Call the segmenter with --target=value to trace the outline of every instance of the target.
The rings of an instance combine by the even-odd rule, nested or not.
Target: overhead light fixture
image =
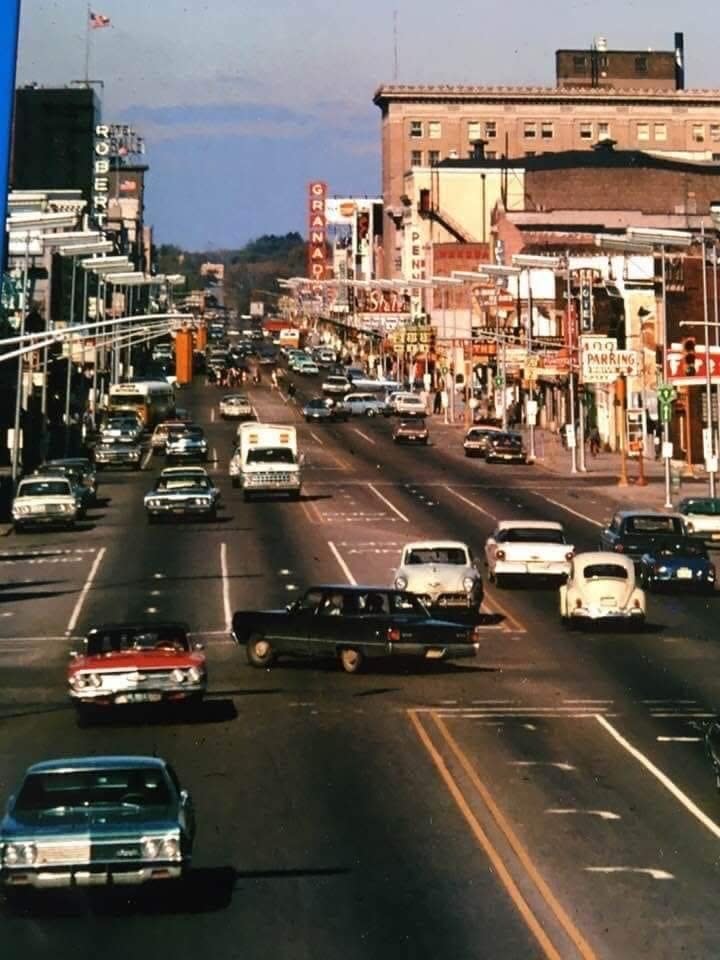
[[[550,256],[523,254],[517,254],[512,256],[513,265],[528,268],[538,268],[557,269],[561,266],[563,262],[562,258],[555,256]]]
[[[693,235],[691,232],[669,229],[662,229],[635,227],[629,227],[627,230],[627,236],[632,239],[652,244],[656,246],[665,246],[688,247],[693,243]]]

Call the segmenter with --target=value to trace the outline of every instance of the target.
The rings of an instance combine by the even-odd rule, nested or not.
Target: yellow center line
[[[483,783],[466,755],[450,733],[443,719],[433,712],[432,717],[438,729],[480,796],[483,802],[507,840],[528,876],[532,881],[550,909],[584,960],[596,960],[596,955],[555,896],[488,790]]]
[[[519,889],[504,862],[480,824],[440,754],[432,742],[414,710],[409,710],[408,714],[420,740],[428,752],[450,793],[467,822],[478,843],[485,853],[506,890],[541,949],[547,960],[563,960],[561,956]]]
[[[508,623],[512,625],[517,632],[526,633],[527,629],[518,618],[513,615],[504,605],[500,603],[495,595],[488,593],[486,587],[485,594],[484,605],[492,612],[498,612],[502,614]]]

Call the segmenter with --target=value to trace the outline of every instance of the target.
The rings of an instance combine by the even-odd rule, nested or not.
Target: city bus
[[[152,428],[163,419],[173,414],[175,410],[175,391],[174,386],[163,381],[136,381],[132,382],[114,384],[110,386],[108,413],[112,414],[129,413],[136,413],[146,428]]]

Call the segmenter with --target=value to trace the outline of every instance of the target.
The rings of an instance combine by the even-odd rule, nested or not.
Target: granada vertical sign
[[[315,281],[320,281],[325,279],[327,263],[326,233],[326,215],[325,206],[327,195],[327,184],[323,182],[310,182],[309,187],[309,210],[308,227],[309,231],[308,256],[308,277]]]

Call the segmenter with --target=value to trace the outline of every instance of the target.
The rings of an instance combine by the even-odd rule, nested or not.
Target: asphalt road
[[[409,670],[375,665],[366,673],[348,677],[333,664],[286,664],[265,672],[252,670],[226,633],[234,609],[284,604],[313,582],[389,582],[403,543],[422,536],[465,539],[478,555],[497,518],[560,519],[578,550],[593,547],[612,501],[535,467],[494,466],[463,458],[458,429],[434,425],[429,448],[395,447],[387,420],[306,426],[294,405],[264,386],[251,391],[260,418],[298,424],[307,460],[303,501],[244,502],[226,479],[234,426],[215,419],[218,390],[197,383],[183,400],[208,431],[224,505],[216,522],[147,526],[141,500],[161,465],[155,457],[141,473],[101,473],[101,502],[81,530],[6,536],[0,543],[0,673],[0,793],[6,797],[29,762],[55,756],[108,752],[157,753],[171,760],[194,797],[199,823],[193,871],[186,889],[134,895],[43,897],[22,915],[2,915],[2,957],[137,957],[349,958],[707,958],[720,955],[720,929],[715,910],[720,804],[701,741],[703,724],[719,702],[714,598],[653,596],[644,633],[561,631],[554,588],[487,589],[488,618],[479,659]],[[196,720],[124,715],[80,729],[65,696],[64,668],[77,637],[97,621],[146,618],[183,618],[207,645],[212,691]],[[315,381],[301,382],[298,400],[318,387]]]

